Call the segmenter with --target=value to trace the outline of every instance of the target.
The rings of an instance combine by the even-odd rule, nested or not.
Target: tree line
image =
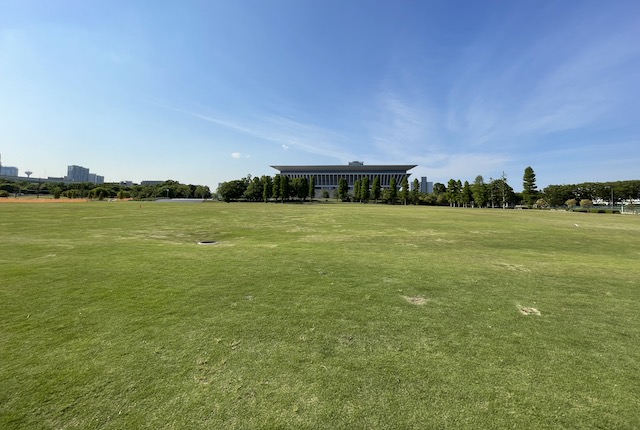
[[[116,183],[96,184],[90,183],[34,182],[3,180],[0,183],[0,196],[5,196],[22,194],[33,195],[51,195],[55,198],[65,197],[70,198],[107,199],[115,198],[140,200],[162,198],[210,198],[212,195],[208,186],[201,185],[183,184],[177,181],[169,180],[153,185],[125,185]]]
[[[522,180],[522,192],[517,192],[510,186],[504,173],[500,178],[485,180],[482,175],[478,175],[473,182],[451,179],[446,183],[433,183],[433,193],[421,193],[419,179],[414,179],[410,188],[406,175],[398,184],[393,177],[388,188],[380,188],[380,177],[375,177],[371,182],[367,176],[355,181],[351,190],[345,178],[339,178],[338,187],[331,192],[322,189],[321,199],[334,198],[341,201],[364,202],[371,201],[392,204],[437,205],[456,207],[479,207],[506,208],[515,206],[544,208],[567,206],[576,206],[583,202],[582,206],[589,206],[589,202],[598,201],[609,201],[612,193],[616,201],[640,199],[640,181],[634,180],[603,183],[584,183],[572,185],[551,185],[538,191],[534,169],[530,166],[525,168]],[[317,196],[312,176],[310,181],[304,177],[294,179],[279,174],[272,177],[267,175],[256,177],[249,175],[241,179],[224,182],[218,187],[216,197],[227,202],[235,201],[268,202],[301,201],[312,200]]]

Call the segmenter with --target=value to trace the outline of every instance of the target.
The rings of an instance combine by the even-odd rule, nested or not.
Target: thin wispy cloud
[[[245,118],[223,119],[210,115],[178,109],[174,110],[211,123],[263,140],[278,144],[285,150],[295,148],[313,154],[344,160],[350,159],[352,157],[340,147],[340,142],[344,143],[346,138],[328,129],[310,124],[304,123],[272,114],[266,114],[250,119]]]

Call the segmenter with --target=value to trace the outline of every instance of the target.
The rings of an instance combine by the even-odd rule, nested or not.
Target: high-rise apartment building
[[[81,166],[73,165],[68,166],[68,171],[66,179],[72,182],[89,182],[89,169]]]

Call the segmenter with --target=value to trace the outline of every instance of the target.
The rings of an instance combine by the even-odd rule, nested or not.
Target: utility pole
[[[503,170],[502,174],[502,178],[501,176],[502,181],[501,185],[502,191],[502,195],[503,199],[502,204],[503,209],[507,208],[506,207],[506,197],[505,192],[506,176]]]

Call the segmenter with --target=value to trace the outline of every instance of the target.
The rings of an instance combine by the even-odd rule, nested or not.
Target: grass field
[[[264,428],[328,429],[381,428],[507,428],[638,429],[640,416],[640,217],[559,212],[483,210],[346,204],[283,205],[267,204],[93,202],[81,204],[0,204],[0,425],[1,429]],[[217,241],[217,245],[197,245],[202,240]]]

